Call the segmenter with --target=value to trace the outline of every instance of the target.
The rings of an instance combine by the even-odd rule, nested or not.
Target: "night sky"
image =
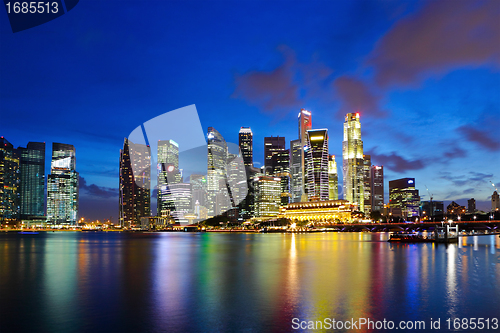
[[[360,112],[365,154],[372,154],[372,164],[384,165],[386,194],[389,180],[413,176],[423,199],[428,200],[425,184],[437,200],[467,204],[467,199],[475,198],[479,209],[489,210],[493,184],[500,182],[500,1],[275,1],[82,1],[70,12],[46,24],[13,34],[6,13],[0,14],[0,131],[14,146],[25,146],[30,141],[46,141],[48,175],[52,142],[74,144],[77,154],[77,171],[81,174],[80,215],[86,218],[118,218],[118,177],[119,151],[126,136],[139,125],[168,111],[195,104],[204,130],[213,125],[229,142],[237,143],[240,126],[250,126],[254,134],[254,158],[256,166],[263,162],[263,136],[286,136],[287,144],[298,136],[297,115],[301,107],[312,111],[312,128],[329,128],[330,153],[336,155],[340,174],[341,166],[343,116],[348,112]]]

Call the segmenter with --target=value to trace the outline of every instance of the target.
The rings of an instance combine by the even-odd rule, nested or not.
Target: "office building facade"
[[[365,216],[369,217],[371,213],[372,209],[372,203],[371,182],[372,182],[371,177],[371,156],[369,155],[363,155],[363,167],[364,179],[363,183],[364,197],[364,210]]]
[[[76,171],[76,151],[73,145],[58,143],[53,143],[52,148],[51,172],[47,180],[47,223],[54,225],[76,225],[78,217],[79,183],[79,175]]]
[[[420,199],[419,192],[415,187],[415,178],[403,178],[401,179],[389,181],[389,205],[395,216],[400,216],[404,218],[410,218],[419,216]]]
[[[141,217],[149,217],[151,212],[150,197],[151,180],[150,176],[151,162],[151,154],[149,146],[141,144],[136,144],[125,138],[123,147],[120,151],[119,182],[119,218],[121,226],[127,228],[137,228],[141,226]]]
[[[494,191],[491,197],[492,211],[499,211],[500,209],[500,197],[496,190]]]
[[[179,145],[173,140],[160,140],[157,145],[157,216],[164,217],[169,216],[172,208],[172,199],[167,197],[171,196],[171,191],[168,189],[169,185],[176,184],[181,182],[181,174],[179,168]]]
[[[328,140],[328,129],[318,129],[316,130],[307,130],[307,144],[304,150],[305,160],[306,164],[307,178],[306,188],[308,200],[329,200],[329,187],[328,164],[329,159]]]
[[[17,220],[19,217],[19,187],[20,183],[19,174],[19,159],[11,143],[5,137],[0,137],[0,221],[1,223]]]
[[[302,163],[303,148],[300,139],[290,141],[290,151],[291,149],[290,158],[290,171],[291,181],[290,188],[291,198],[291,202],[300,202],[302,197],[303,189]]]
[[[21,219],[28,219],[31,217],[43,217],[45,214],[45,142],[29,142],[26,148],[20,146],[17,150],[20,161],[20,185],[19,189],[20,203],[20,215]]]
[[[348,113],[345,117],[343,136],[343,187],[344,199],[350,202],[358,205],[358,211],[364,211],[364,171],[363,148],[363,142],[361,139],[361,132],[360,117],[359,113]]]
[[[280,206],[281,180],[280,178],[265,175],[257,177],[254,181],[255,200],[254,201],[255,217],[273,217],[278,215]]]
[[[253,134],[250,127],[241,127],[239,133],[239,146],[240,150],[243,160],[245,167],[253,167]]]
[[[328,170],[329,192],[329,200],[338,200],[338,177],[337,166],[335,158],[335,155],[330,155],[329,157],[328,166]]]
[[[226,168],[228,153],[227,143],[219,132],[212,127],[208,127],[208,142],[207,185],[207,207],[209,216],[214,216],[222,214],[230,208],[230,199],[226,189],[228,185]]]
[[[371,194],[371,210],[374,211],[382,212],[384,205],[384,177],[383,166],[371,165],[371,172],[370,178],[371,182],[370,184]]]
[[[312,116],[311,112],[304,109],[301,109],[298,115],[298,131],[299,139],[301,146],[302,153],[300,159],[301,157],[301,162],[300,171],[302,178],[301,183],[302,187],[301,192],[301,197],[300,201],[307,201],[306,190],[306,184],[307,178],[305,156],[304,149],[307,144],[307,131],[312,129]]]

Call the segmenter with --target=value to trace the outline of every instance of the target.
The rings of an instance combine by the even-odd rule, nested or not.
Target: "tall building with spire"
[[[20,185],[19,189],[20,201],[20,217],[24,219],[32,217],[41,217],[45,215],[45,142],[29,142],[26,148],[22,147],[17,148],[20,161]]]
[[[326,129],[307,130],[307,143],[304,152],[306,165],[307,179],[306,187],[307,191],[307,196],[309,201],[316,200],[329,200],[329,189],[328,162],[329,158],[328,141],[328,130]]]
[[[307,144],[307,131],[312,129],[312,117],[311,112],[304,109],[301,109],[298,115],[298,130],[299,140],[301,145],[302,153],[300,158],[301,160],[300,172],[302,177],[301,181],[302,185],[301,194],[301,200],[307,200],[306,193],[306,177],[307,179],[304,148]]]
[[[343,185],[344,199],[350,202],[358,205],[358,211],[364,211],[364,171],[363,148],[363,142],[361,139],[361,132],[360,117],[359,113],[348,113],[345,117],[343,136]]]
[[[145,217],[150,216],[151,210],[150,206],[151,170],[151,152],[149,146],[142,144],[136,144],[125,138],[123,149],[120,150],[120,157],[119,176],[120,180],[119,193],[119,216],[120,226],[128,228],[141,226],[141,217]]]
[[[253,135],[252,131],[250,127],[241,127],[239,133],[239,146],[245,167],[253,167]]]
[[[52,148],[51,175],[48,175],[47,186],[47,223],[57,225],[63,224],[70,225],[76,225],[78,217],[79,185],[79,175],[76,171],[76,151],[73,145],[58,143],[53,143]]]
[[[329,156],[328,167],[328,171],[329,193],[329,200],[338,200],[338,177],[337,166],[335,158],[335,155],[331,155]]]
[[[208,142],[207,185],[207,207],[209,216],[214,216],[222,214],[231,207],[230,199],[227,191],[228,185],[227,172],[226,168],[228,156],[228,150],[227,143],[219,132],[212,127],[208,127]]]

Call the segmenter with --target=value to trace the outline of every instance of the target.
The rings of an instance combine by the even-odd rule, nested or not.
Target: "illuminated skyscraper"
[[[310,112],[302,108],[298,116],[298,130],[299,140],[302,148],[301,161],[301,171],[302,179],[301,200],[306,199],[305,195],[306,191],[306,180],[307,176],[305,159],[304,148],[307,144],[307,131],[312,129],[312,116]]]
[[[265,173],[271,175],[273,171],[272,159],[273,155],[274,155],[285,150],[285,137],[278,137],[280,136],[275,137],[271,136],[272,137],[264,137],[264,157]]]
[[[16,220],[19,216],[19,159],[15,153],[13,146],[8,140],[3,137],[0,137],[0,221]]]
[[[250,127],[241,127],[240,131],[239,132],[239,145],[241,153],[243,158],[244,164],[247,167],[252,167],[253,165],[253,134]]]
[[[146,217],[150,216],[150,204],[151,170],[151,156],[150,147],[142,144],[136,144],[125,138],[123,148],[120,152],[120,182],[119,213],[120,225],[128,228],[141,226],[141,217]]]
[[[227,190],[227,174],[226,167],[228,155],[228,150],[226,142],[220,133],[212,127],[209,127],[207,136],[208,140],[208,155],[207,186],[208,214],[211,216],[219,215],[226,211],[230,208],[230,199]]]
[[[298,139],[290,142],[290,147],[291,151],[290,162],[291,186],[290,185],[291,199],[292,202],[300,202],[301,200],[303,185],[302,169],[301,168],[302,161],[303,147],[300,140]]]
[[[363,186],[364,192],[364,212],[367,217],[369,217],[371,213],[372,209],[372,203],[371,184],[372,180],[371,179],[371,156],[369,155],[363,155],[363,164],[364,182]]]
[[[304,150],[305,160],[306,164],[307,178],[306,188],[309,201],[314,200],[329,200],[329,189],[328,162],[329,158],[328,143],[328,129],[318,129],[316,130],[307,130],[307,144]]]
[[[79,174],[75,171],[76,161],[76,152],[73,145],[58,143],[53,143],[52,148],[52,152],[51,173],[48,177],[47,184],[47,222],[50,224],[60,224],[75,225],[77,221],[78,215],[79,186]]]
[[[19,190],[20,198],[20,212],[21,218],[26,218],[46,215],[45,214],[45,143],[41,142],[29,142],[26,148],[20,147],[18,149],[18,153],[20,160],[20,186]]]
[[[255,195],[255,217],[268,217],[277,216],[279,212],[281,187],[280,183],[281,179],[276,177],[268,176],[259,176],[254,179]]]
[[[403,178],[401,179],[389,181],[389,205],[394,216],[401,216],[406,218],[419,216],[419,212],[420,200],[419,191],[415,187],[415,178]]]
[[[349,201],[358,205],[358,211],[364,211],[364,172],[363,149],[363,143],[361,139],[361,129],[359,117],[359,113],[348,113],[345,118],[344,126],[343,149],[343,185],[344,199]]]
[[[175,205],[172,201],[172,198],[167,198],[171,196],[171,192],[168,188],[169,185],[176,184],[181,182],[181,175],[179,169],[179,146],[174,140],[165,140],[163,141],[158,141],[157,156],[158,160],[157,169],[158,174],[157,183],[158,187],[157,196],[157,216],[168,216],[170,212]]]
[[[338,178],[337,165],[335,159],[335,155],[330,155],[328,164],[328,168],[329,190],[329,200],[338,200]]]
[[[192,198],[193,208],[197,202],[200,207],[206,207],[207,195],[207,181],[206,176],[197,174],[190,174],[190,182],[192,189]]]
[[[384,179],[383,166],[377,166],[373,165],[371,168],[371,187],[372,207],[372,211],[377,211],[381,212],[384,207]]]

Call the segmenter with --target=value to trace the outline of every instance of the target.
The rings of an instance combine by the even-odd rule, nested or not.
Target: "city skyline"
[[[91,26],[89,20],[96,7],[110,5],[93,3],[79,4],[78,10],[47,24],[13,35],[5,17],[0,18],[0,31],[5,51],[1,52],[1,134],[16,147],[25,147],[28,142],[66,142],[77,147],[80,182],[80,215],[90,218],[117,218],[119,151],[127,134],[138,125],[164,112],[196,103],[204,131],[213,125],[228,142],[238,142],[238,131],[243,125],[253,130],[253,156],[256,167],[264,164],[264,137],[283,136],[291,152],[290,141],[297,139],[296,114],[302,107],[314,114],[313,128],[328,128],[330,153],[336,156],[339,166],[342,149],[342,118],[349,112],[360,112],[365,155],[371,155],[372,165],[384,165],[385,197],[387,201],[389,180],[415,178],[423,200],[429,200],[425,184],[436,200],[467,205],[467,199],[476,198],[476,208],[487,211],[491,205],[490,197],[494,189],[489,182],[498,183],[500,178],[495,166],[500,164],[500,142],[498,137],[500,101],[497,93],[500,86],[498,38],[499,24],[494,18],[499,9],[493,1],[482,2],[472,11],[473,2],[464,1],[451,8],[444,2],[408,2],[404,4],[372,2],[358,2],[303,6],[299,3],[284,8],[276,3],[267,4],[267,13],[281,12],[283,27],[276,27],[270,17],[253,4],[223,6],[219,4],[199,4],[200,11],[190,12],[189,21],[199,21],[178,40],[171,28],[188,17],[184,14],[170,22],[155,20],[144,27],[122,25],[119,20],[127,15],[124,9],[114,9],[116,18],[97,16]],[[191,45],[202,26],[219,39],[210,44]],[[224,13],[230,10],[236,13],[250,13],[262,24],[255,28],[247,18],[236,23]],[[155,4],[155,12],[184,12],[183,4]],[[134,49],[153,51],[145,65],[133,65],[143,56]],[[74,59],[76,67],[62,69],[56,65],[63,58]],[[226,64],[211,67],[221,50],[225,50]],[[134,3],[134,10],[143,15],[156,15],[150,9]],[[37,41],[37,34],[42,34],[59,47],[50,47]],[[439,41],[450,42],[448,54],[439,53]],[[83,32],[87,39],[72,40],[71,29]],[[469,32],[490,31],[478,39],[470,40]],[[172,47],[183,49],[184,59],[168,52]],[[295,22],[299,17],[316,23],[298,27]],[[143,41],[137,38],[146,28],[153,33]],[[415,41],[415,45],[396,49],[406,39]],[[440,29],[438,21],[446,27],[462,22],[458,29]],[[117,49],[109,49],[106,41],[116,38]],[[50,155],[46,149],[45,174],[49,173]],[[315,41],[308,43],[306,36],[315,35]],[[202,48],[207,59],[198,59]],[[229,50],[223,45],[232,45],[235,51]],[[473,21],[474,14],[483,19]],[[229,23],[234,29],[224,29]]]

